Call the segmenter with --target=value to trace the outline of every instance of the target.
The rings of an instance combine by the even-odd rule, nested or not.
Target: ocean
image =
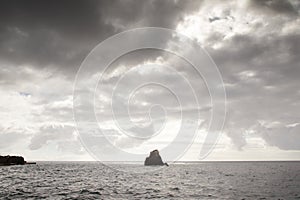
[[[0,198],[3,199],[300,199],[300,162],[211,162],[171,164],[169,167],[148,167],[138,164],[110,164],[109,167],[97,162],[38,162],[37,165],[9,166],[0,166]]]

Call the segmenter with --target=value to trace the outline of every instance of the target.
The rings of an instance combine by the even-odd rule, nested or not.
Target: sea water
[[[37,165],[11,166],[4,166],[0,167],[0,199],[39,199],[43,198],[54,199],[164,199],[272,199],[300,199],[300,162],[213,162],[191,163],[172,164],[168,167],[159,168],[151,167],[146,167],[141,164],[110,164],[109,167],[97,162],[38,162]]]

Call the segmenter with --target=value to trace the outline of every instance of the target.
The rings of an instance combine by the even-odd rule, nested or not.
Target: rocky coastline
[[[24,158],[25,157],[19,156],[12,156],[8,155],[6,156],[0,156],[0,166],[14,165],[18,165],[33,164],[37,164],[34,162],[26,162]]]

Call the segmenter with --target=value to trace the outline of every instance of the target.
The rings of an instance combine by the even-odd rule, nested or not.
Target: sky
[[[28,160],[100,160],[103,154],[108,155],[104,160],[120,159],[111,148],[115,147],[132,155],[139,154],[143,156],[153,149],[164,150],[169,144],[175,144],[174,153],[178,146],[181,160],[300,160],[300,154],[300,16],[300,2],[296,0],[244,0],[240,1],[214,0],[205,1],[153,0],[146,1],[130,0],[80,0],[76,1],[64,0],[54,2],[50,0],[29,0],[25,1],[3,0],[0,4],[0,155],[22,155]],[[144,27],[157,27],[175,31],[183,37],[157,38],[150,37],[150,42],[159,44],[167,49],[176,49],[175,43],[186,37],[191,41],[204,49],[206,57],[211,59],[210,64],[203,61],[202,66],[217,66],[226,92],[226,115],[223,129],[217,131],[218,139],[211,152],[204,158],[199,159],[199,153],[205,144],[211,118],[215,105],[225,100],[216,98],[213,106],[206,78],[198,74],[190,63],[173,53],[159,49],[141,49],[129,52],[113,60],[108,69],[101,60],[113,55],[118,48],[144,43],[143,37],[130,37],[120,43],[107,42],[103,54],[90,53],[95,47],[114,35],[134,29]],[[192,50],[181,46],[180,50],[184,58],[195,54]],[[95,98],[84,98],[87,93],[92,91]],[[85,65],[94,65],[90,70],[82,70]],[[175,140],[180,129],[181,138]],[[96,116],[96,127],[91,124]],[[191,122],[187,127],[182,120]],[[94,85],[100,79],[100,84]],[[131,158],[121,157],[125,160]]]

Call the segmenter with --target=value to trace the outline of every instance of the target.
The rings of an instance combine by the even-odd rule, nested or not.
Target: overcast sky
[[[81,64],[92,49],[101,42],[117,33],[135,28],[146,27],[160,27],[175,30],[191,38],[206,50],[219,69],[223,80],[227,98],[227,113],[224,128],[220,133],[220,138],[212,153],[205,158],[209,160],[300,160],[300,0],[253,0],[231,1],[217,0],[201,1],[151,0],[147,1],[129,0],[101,0],[97,1],[83,0],[63,0],[55,2],[50,0],[29,0],[25,1],[3,0],[0,5],[0,155],[15,154],[23,155],[29,160],[94,160],[80,141],[73,117],[73,83]],[[103,87],[96,88],[95,113],[100,119],[99,128],[114,133],[111,142],[116,146],[132,153],[136,151],[147,151],[152,148],[162,149],[171,142],[178,128],[179,110],[185,112],[188,119],[194,120],[195,112],[201,114],[198,119],[199,125],[194,143],[182,158],[188,160],[197,160],[203,140],[207,133],[212,107],[209,94],[203,78],[197,75],[189,63],[170,53],[161,50],[145,49],[126,54],[114,61],[103,77]],[[134,93],[129,106],[133,116],[129,122],[123,111],[125,97],[141,80],[157,82],[162,81],[173,90],[169,90],[159,85],[146,86]],[[136,137],[156,136],[152,142],[123,136],[111,115],[111,91],[116,91],[115,113],[120,124]],[[195,106],[186,87],[186,79],[195,91],[199,101],[199,106]],[[80,119],[87,122],[93,113],[81,106]],[[87,85],[93,80],[98,80],[99,74],[92,72],[85,79]],[[99,147],[102,153],[107,151],[105,142],[93,144]],[[172,92],[186,100],[179,106]],[[93,99],[84,99],[85,105],[93,104]],[[160,128],[164,128],[162,136],[154,135]],[[136,41],[126,40],[122,45],[129,45]],[[150,124],[147,112],[152,108]],[[186,128],[186,138],[190,137],[190,130]],[[183,145],[186,141],[182,139],[178,145]],[[99,69],[106,67],[98,63]],[[86,93],[81,87],[78,92]],[[140,126],[130,126],[136,122]]]

